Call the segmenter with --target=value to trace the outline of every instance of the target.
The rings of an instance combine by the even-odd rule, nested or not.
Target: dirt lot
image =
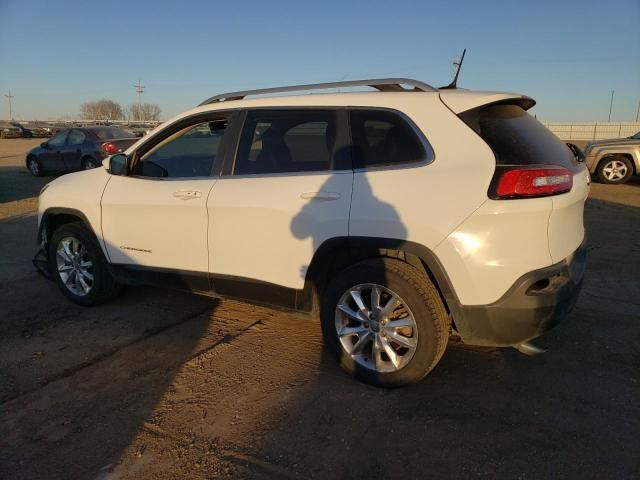
[[[39,141],[0,140],[0,367],[0,478],[101,478],[399,478],[640,478],[640,199],[640,181],[616,188],[595,183],[585,212],[590,243],[588,275],[582,296],[570,319],[543,339],[550,352],[532,359],[510,349],[479,349],[452,344],[432,374],[416,387],[394,390],[377,389],[351,380],[323,353],[319,324],[302,316],[239,303],[151,289],[129,289],[115,303],[95,308],[80,308],[65,301],[55,285],[37,274],[29,262],[35,250],[36,195],[47,179],[33,179],[23,167],[24,152]]]

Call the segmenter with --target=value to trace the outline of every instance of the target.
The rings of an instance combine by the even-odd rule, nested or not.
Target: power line
[[[13,120],[12,109],[12,99],[14,98],[9,89],[9,93],[4,95],[7,99],[8,97],[9,109],[9,114],[10,120]]]

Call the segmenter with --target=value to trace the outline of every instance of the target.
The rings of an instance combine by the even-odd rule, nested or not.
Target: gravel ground
[[[85,309],[66,302],[55,285],[37,274],[29,262],[35,251],[36,195],[47,180],[32,178],[23,166],[25,151],[41,140],[0,140],[0,355],[0,478],[159,478],[163,479],[248,478],[506,478],[640,478],[640,181],[617,187],[594,183],[585,215],[590,244],[588,273],[582,295],[570,319],[542,339],[549,352],[531,359],[511,349],[479,349],[451,343],[440,364],[422,383],[410,388],[392,390],[376,389],[348,378],[323,351],[319,324],[301,315],[246,304],[154,289],[131,288],[109,305]]]

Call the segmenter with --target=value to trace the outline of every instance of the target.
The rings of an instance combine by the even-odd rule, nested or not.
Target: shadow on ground
[[[33,177],[25,167],[19,166],[0,166],[0,204],[32,197],[37,197],[42,187],[56,177],[52,176],[40,177]]]
[[[542,357],[530,358],[508,349],[477,349],[451,344],[440,364],[422,383],[408,389],[382,390],[349,379],[323,351],[319,325],[298,315],[242,304],[148,289],[131,289],[113,304],[85,310],[65,302],[54,285],[36,275],[27,264],[34,244],[15,240],[14,251],[0,253],[0,304],[6,313],[1,329],[0,367],[5,385],[14,384],[13,399],[0,403],[0,476],[7,478],[209,478],[228,476],[239,478],[383,478],[432,476],[506,478],[634,478],[640,475],[638,432],[640,428],[640,353],[640,283],[636,280],[640,259],[640,209],[592,199],[585,210],[589,241],[589,265],[583,293],[570,319],[542,340],[551,350]],[[29,216],[0,223],[0,240],[31,238],[34,220]]]

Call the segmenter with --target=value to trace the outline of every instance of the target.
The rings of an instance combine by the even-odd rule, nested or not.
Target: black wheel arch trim
[[[399,258],[424,271],[435,284],[443,299],[445,306],[455,319],[462,314],[459,301],[454,288],[443,266],[435,254],[427,247],[418,243],[400,239],[377,237],[350,236],[333,238],[322,243],[316,251],[307,272],[304,289],[299,292],[296,301],[296,309],[310,311],[313,306],[313,296],[323,291],[333,274],[359,261],[369,258],[384,256]]]
[[[52,233],[49,229],[51,216],[52,217],[59,215],[67,215],[76,217],[83,222],[86,228],[90,231],[98,238],[89,221],[84,213],[76,209],[61,207],[51,207],[46,209],[42,216],[38,230],[37,239],[37,243],[41,244],[43,239],[44,238],[48,241]],[[46,237],[42,237],[44,232],[46,233]]]

